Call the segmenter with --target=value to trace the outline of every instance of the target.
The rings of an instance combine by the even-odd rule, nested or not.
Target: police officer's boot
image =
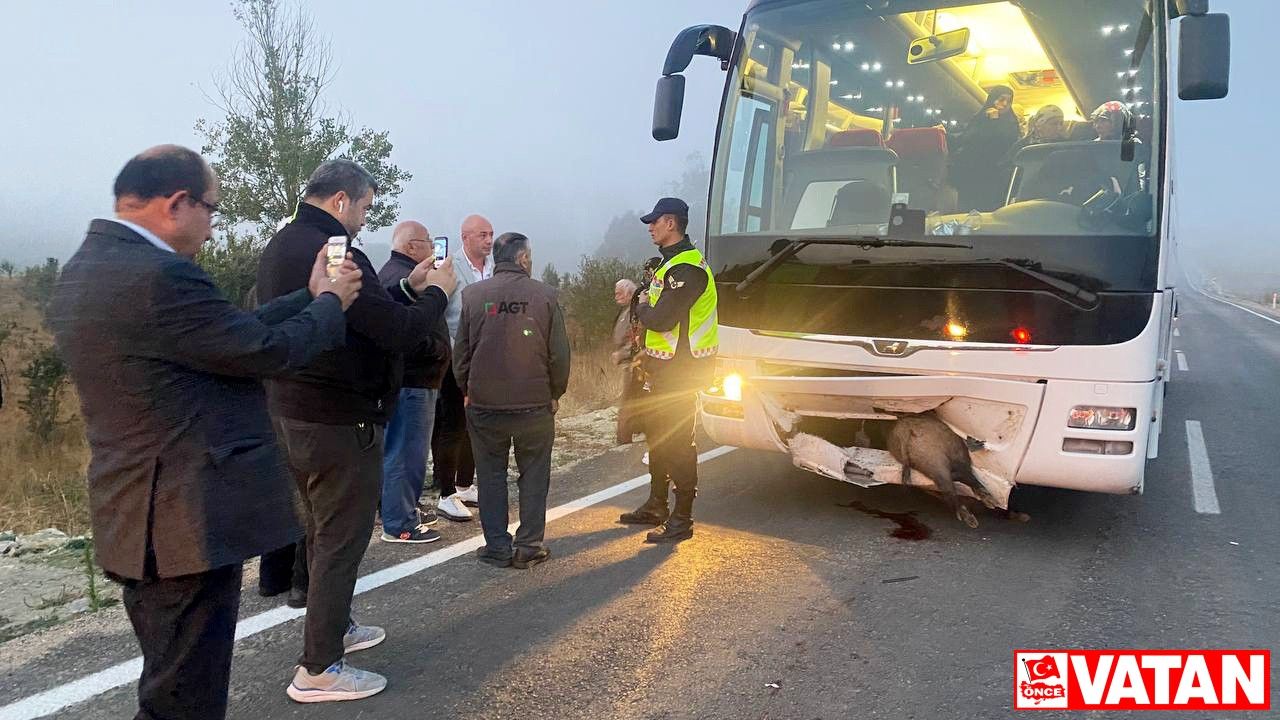
[[[622,514],[619,519],[619,523],[628,524],[660,525],[668,519],[668,505],[667,501],[668,489],[668,482],[664,477],[661,481],[651,477],[650,496],[639,508],[634,511]]]
[[[672,543],[691,538],[693,534],[692,507],[695,494],[693,491],[683,491],[677,490],[674,510],[664,524],[647,534],[646,543]]]

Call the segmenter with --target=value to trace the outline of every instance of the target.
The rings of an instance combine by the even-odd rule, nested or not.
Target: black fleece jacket
[[[344,425],[368,422],[385,425],[393,410],[403,379],[403,354],[419,350],[443,315],[449,299],[441,288],[430,287],[416,299],[407,297],[397,286],[385,289],[366,254],[349,244],[354,260],[364,275],[359,297],[346,312],[347,326],[345,346],[319,355],[307,367],[289,377],[267,383],[269,408],[273,415],[323,424]],[[341,223],[324,209],[302,202],[294,219],[275,234],[265,249],[258,270],[258,300],[263,303],[307,286],[313,262],[329,236],[348,235]]]
[[[451,358],[451,345],[446,322],[443,314],[433,330],[429,339],[416,350],[405,354],[404,363],[403,388],[441,389],[444,374],[449,369]],[[379,271],[379,278],[383,285],[393,297],[403,296],[398,289],[399,281],[408,277],[418,264],[409,255],[393,250],[390,258]],[[404,298],[405,304],[412,304],[408,298]]]

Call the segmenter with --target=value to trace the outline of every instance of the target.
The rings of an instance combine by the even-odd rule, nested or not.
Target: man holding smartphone
[[[448,370],[451,354],[447,327],[442,314],[434,324],[430,337],[415,351],[405,354],[403,381],[395,411],[387,426],[383,465],[381,513],[383,527],[382,542],[422,544],[438,541],[442,536],[427,526],[437,522],[433,510],[425,523],[419,515],[417,504],[422,493],[427,467],[428,445],[432,434],[436,405],[443,376]],[[444,258],[433,251],[434,245],[427,227],[417,221],[404,221],[394,226],[391,256],[378,273],[382,285],[394,293],[401,280],[407,279],[418,265],[428,260],[440,265]]]
[[[402,380],[404,354],[417,351],[437,325],[457,284],[450,261],[435,269],[431,262],[420,263],[388,293],[365,253],[352,246],[351,255],[363,274],[365,291],[348,311],[345,346],[321,355],[300,371],[268,384],[270,408],[296,480],[306,516],[306,552],[299,552],[294,575],[307,575],[304,651],[286,694],[299,703],[362,699],[386,689],[386,678],[347,666],[344,655],[378,645],[386,638],[383,629],[355,624],[351,617],[351,601],[360,562],[366,551],[381,490],[384,428],[394,411]],[[365,224],[365,215],[377,191],[377,183],[367,171],[350,160],[336,159],[324,162],[310,175],[295,217],[276,233],[263,252],[258,274],[259,297],[265,302],[305,285],[305,258],[316,255],[333,235],[355,236]]]
[[[478,490],[474,482],[476,467],[467,425],[463,394],[452,370],[445,375],[438,403],[435,429],[432,441],[433,473],[441,494],[436,511],[447,519],[455,521],[469,521],[474,518],[467,506],[479,504]],[[455,265],[459,289],[450,301],[446,316],[450,340],[456,338],[462,313],[461,296],[463,288],[492,277],[494,273],[493,249],[494,245],[493,225],[483,216],[471,215],[464,220],[461,229],[462,252]]]

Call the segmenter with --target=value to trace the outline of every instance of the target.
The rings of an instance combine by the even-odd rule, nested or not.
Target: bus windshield
[[[903,0],[868,3],[841,0],[760,3],[745,18],[723,114],[714,173],[709,228],[713,240],[733,237],[886,236],[907,209],[920,236],[967,235],[1022,239],[1028,259],[1051,237],[1126,237],[1131,242],[1153,242],[1158,226],[1160,136],[1163,37],[1146,0],[1015,0],[998,2]],[[984,252],[980,238],[972,238],[976,253]]]

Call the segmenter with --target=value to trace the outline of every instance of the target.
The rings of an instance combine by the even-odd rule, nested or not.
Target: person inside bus
[[[1097,137],[1097,141],[1122,141],[1126,128],[1132,128],[1132,117],[1130,112],[1123,103],[1113,100],[1102,104],[1089,116]]]
[[[1003,204],[1009,176],[1002,161],[1019,139],[1021,132],[1019,121],[1012,108],[1014,93],[1008,86],[996,85],[991,88],[985,103],[969,123],[953,156],[950,178],[958,193],[961,209],[987,211],[994,210]]]
[[[1041,168],[1021,195],[1023,199],[1045,199],[1082,205],[1102,189],[1126,195],[1145,190],[1148,157],[1143,153],[1130,170],[1105,161],[1105,157],[1095,152],[1059,151],[1049,155]],[[1131,141],[1140,146],[1141,142],[1133,130],[1132,115],[1122,102],[1108,101],[1097,108],[1089,117],[1097,137],[1094,142],[1120,141],[1129,127]]]
[[[1016,143],[1006,157],[1006,165],[1012,165],[1015,157],[1019,151],[1028,146],[1063,141],[1067,139],[1067,127],[1062,109],[1055,105],[1045,105],[1036,112],[1028,122],[1027,131],[1023,138]]]

